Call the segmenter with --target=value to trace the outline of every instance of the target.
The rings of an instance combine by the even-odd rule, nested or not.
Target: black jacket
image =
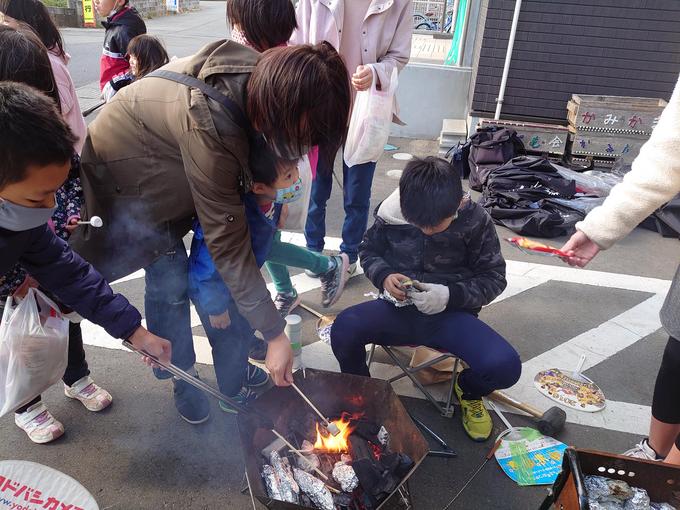
[[[114,294],[109,285],[95,269],[69,248],[66,242],[56,236],[46,225],[22,232],[15,232],[0,228],[0,276],[6,273],[19,263],[46,289],[55,295],[62,303],[75,310],[83,317],[101,326],[114,338],[127,339],[141,324],[141,315],[122,295]]]
[[[374,225],[368,230],[360,247],[360,261],[366,275],[378,289],[382,290],[384,280],[389,274],[399,273],[425,283],[447,284],[450,292],[448,310],[462,310],[478,313],[481,308],[494,300],[506,288],[505,264],[493,222],[483,208],[468,199],[459,211],[458,216],[446,231],[429,237],[404,220],[399,205],[398,189],[383,202],[376,212]]]
[[[125,8],[101,23],[106,29],[102,54],[100,62],[100,86],[101,90],[113,77],[124,72],[130,67],[126,57],[128,45],[131,39],[147,32],[145,23],[135,9],[130,7]]]

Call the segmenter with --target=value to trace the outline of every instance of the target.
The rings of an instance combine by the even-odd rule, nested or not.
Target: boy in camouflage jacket
[[[422,345],[455,354],[469,366],[459,374],[454,388],[462,405],[462,419],[465,430],[474,441],[485,441],[491,433],[492,421],[481,399],[496,389],[507,388],[516,383],[521,373],[521,362],[515,349],[501,336],[477,317],[482,307],[492,302],[506,288],[505,265],[495,228],[487,212],[463,194],[461,179],[446,160],[430,157],[423,160],[413,160],[406,167],[397,190],[381,204],[377,211],[374,225],[368,230],[360,247],[360,262],[367,276],[379,290],[390,294],[394,300],[379,299],[348,308],[338,316],[331,330],[332,348],[343,372],[370,376],[365,360],[365,346],[370,343],[385,345]],[[409,280],[415,281],[412,291],[402,284]]]

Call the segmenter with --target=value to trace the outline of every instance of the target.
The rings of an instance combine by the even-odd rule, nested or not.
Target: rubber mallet
[[[488,397],[496,401],[524,412],[535,418],[537,427],[540,432],[547,436],[555,436],[563,429],[566,422],[566,412],[561,408],[554,406],[543,412],[529,404],[519,401],[503,392],[499,391],[493,391]]]

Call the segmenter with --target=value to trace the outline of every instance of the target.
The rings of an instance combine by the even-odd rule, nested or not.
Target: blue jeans
[[[422,314],[413,306],[398,308],[384,300],[378,299],[356,305],[345,310],[336,318],[331,331],[332,348],[343,373],[370,376],[366,361],[365,345],[372,343],[391,346],[408,345],[422,345],[452,353],[464,361],[470,367],[461,372],[458,381],[466,399],[478,399],[496,390],[510,387],[518,381],[521,373],[521,363],[518,353],[507,341],[473,314],[461,311],[446,311],[433,315]]]
[[[170,341],[172,345],[172,363],[183,370],[187,370],[195,364],[196,359],[193,342],[193,336],[190,317],[190,301],[188,295],[188,258],[184,244],[181,240],[176,246],[145,269],[145,312],[148,330],[153,333]],[[165,379],[171,377],[170,373],[161,369],[154,368],[154,373],[158,379]]]
[[[212,355],[217,382],[221,392],[227,396],[235,396],[243,386],[246,380],[249,350],[255,338],[248,322],[240,314],[233,300],[230,300],[228,309],[231,321],[230,326],[225,329],[213,328],[210,324],[208,315],[195,303],[196,309],[200,318],[212,349]]]
[[[339,250],[348,255],[351,264],[358,260],[358,249],[367,227],[370,205],[371,189],[376,163],[372,162],[349,167],[343,161],[343,199],[345,218],[342,230],[342,243]],[[326,216],[326,204],[331,195],[333,179],[332,170],[332,162],[330,168],[323,158],[320,158],[317,174],[312,186],[310,202],[305,230],[305,235],[308,249],[318,252],[323,251],[326,232],[325,220]]]
[[[172,363],[184,371],[194,366],[196,360],[190,316],[190,300],[188,296],[188,259],[184,244],[180,241],[173,249],[146,268],[145,314],[149,331],[172,342]],[[255,338],[249,324],[239,313],[232,299],[229,308],[232,325],[224,331],[210,327],[209,316],[198,305],[196,308],[211,346],[215,372],[220,391],[228,396],[233,396],[240,390],[245,380],[248,361],[248,351]],[[154,368],[154,373],[158,379],[170,378],[171,374],[164,370]]]

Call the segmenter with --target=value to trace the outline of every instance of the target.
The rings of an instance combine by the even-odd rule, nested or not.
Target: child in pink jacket
[[[0,0],[0,12],[4,14],[5,22],[10,25],[14,25],[16,21],[25,23],[30,26],[47,49],[53,73],[58,89],[62,115],[76,137],[75,150],[80,155],[87,133],[87,127],[81,112],[74,83],[67,67],[71,56],[65,52],[62,39],[59,30],[52,20],[44,4],[38,0],[24,0],[20,1]]]

